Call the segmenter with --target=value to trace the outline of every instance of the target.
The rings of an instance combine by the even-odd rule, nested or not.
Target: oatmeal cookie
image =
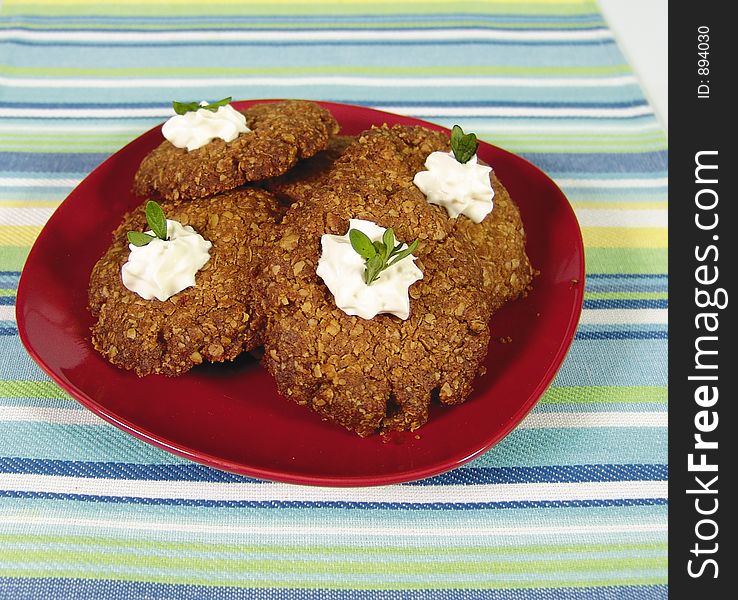
[[[481,284],[494,311],[507,302],[527,293],[536,272],[532,266],[525,251],[525,233],[518,208],[506,189],[493,171],[490,176],[494,192],[494,210],[478,225],[463,215],[456,219],[456,228],[469,237],[481,262],[482,270]],[[276,194],[282,201],[291,204],[298,201],[306,202],[331,178],[331,170],[355,138],[348,136],[336,136],[330,143],[327,150],[299,164],[284,176],[265,182],[265,187]],[[403,151],[403,157],[408,166],[408,170],[422,171],[428,154],[433,151],[450,151],[449,139],[444,135],[428,132],[420,135],[424,138],[424,144],[410,143]]]
[[[129,230],[142,231],[147,229],[144,208],[140,207],[125,216],[122,223],[113,234],[113,244],[93,268],[89,288],[89,309],[98,320],[92,328],[92,340],[95,348],[116,366],[135,371],[140,377],[153,373],[176,376],[205,361],[217,362],[233,360],[237,355],[260,344],[264,321],[256,309],[254,279],[260,264],[259,257],[267,236],[273,233],[271,227],[281,215],[276,198],[262,189],[242,188],[211,197],[185,202],[162,202],[162,207],[168,219],[190,225],[207,240],[211,241],[210,259],[196,275],[196,285],[180,292],[163,302],[156,299],[146,300],[126,288],[121,281],[121,268],[128,258],[129,250],[126,235]]]
[[[488,322],[492,309],[479,282],[483,280],[482,267],[469,233],[456,230],[456,222],[442,208],[428,203],[411,181],[429,153],[448,143],[444,134],[417,127],[385,127],[368,130],[344,151],[343,156],[334,163],[323,187],[315,191],[309,201],[298,200],[287,212],[280,226],[281,238],[265,248],[263,270],[259,280],[267,322],[264,363],[274,376],[281,393],[364,437],[383,428],[412,430],[426,422],[432,397],[447,405],[463,402],[471,391],[471,383],[487,351],[489,337]],[[336,307],[332,295],[315,273],[323,233],[345,235],[350,218],[368,219],[395,230],[398,241],[420,240],[416,263],[425,277],[410,288],[411,314],[406,321],[384,314],[369,320],[347,315]]]
[[[330,139],[327,149],[306,160],[300,162],[293,168],[282,176],[264,181],[261,185],[276,195],[284,204],[289,205],[299,200],[307,200],[314,192],[326,183],[331,166],[342,156],[346,149],[354,140],[354,136],[337,135]]]
[[[482,286],[494,312],[506,303],[519,297],[527,295],[534,277],[537,273],[531,264],[525,250],[526,237],[519,210],[507,191],[493,171],[490,175],[494,192],[494,209],[481,223],[477,224],[462,215],[457,220],[457,232],[462,232],[469,236],[482,266]]]
[[[242,134],[230,143],[218,138],[193,151],[176,147],[166,140],[144,158],[134,178],[134,191],[138,196],[180,200],[204,197],[235,188],[245,183],[259,181],[284,174],[300,160],[309,158],[327,147],[329,141],[340,129],[330,112],[313,102],[296,100],[279,102],[258,104],[243,111],[250,131]]]

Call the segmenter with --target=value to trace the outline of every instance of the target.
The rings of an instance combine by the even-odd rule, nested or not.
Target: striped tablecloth
[[[404,0],[171,1],[4,0],[0,26],[0,598],[385,598],[646,598],[666,596],[666,138],[593,0],[482,1]],[[14,295],[27,252],[50,213],[96,164],[168,115],[170,100],[229,97],[239,98],[297,97],[363,104],[476,131],[483,139],[525,156],[552,176],[571,200],[584,232],[588,274],[585,307],[577,338],[553,386],[522,425],[488,453],[454,473],[424,483],[357,490],[312,488],[257,482],[185,462],[102,423],[53,385],[23,350],[15,328]]]

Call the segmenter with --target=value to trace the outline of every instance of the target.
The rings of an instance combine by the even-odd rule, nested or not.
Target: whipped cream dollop
[[[431,152],[425,162],[426,171],[418,172],[414,177],[414,183],[426,196],[427,202],[445,207],[451,219],[463,214],[478,224],[492,211],[494,191],[491,184],[489,174],[493,168],[478,163],[476,154],[466,163],[459,163],[451,152]]]
[[[242,133],[252,131],[247,127],[244,115],[229,105],[221,106],[216,111],[208,110],[204,108],[171,117],[162,127],[162,132],[165,138],[175,146],[179,148],[185,148],[190,151],[200,148],[216,138],[220,138],[227,142],[232,141]],[[201,102],[200,106],[207,106],[207,102]]]
[[[167,220],[167,241],[157,238],[142,247],[129,244],[130,254],[128,260],[122,267],[122,280],[125,287],[147,300],[155,298],[163,302],[180,291],[195,285],[195,275],[210,259],[209,251],[212,246],[211,242],[206,240],[189,225],[182,226],[178,221]],[[153,235],[152,230],[146,233]]]
[[[413,283],[423,278],[423,274],[414,263],[416,257],[411,254],[381,272],[377,280],[368,285],[364,282],[365,260],[352,248],[348,233],[343,236],[325,234],[321,238],[322,252],[316,272],[323,280],[333,295],[337,306],[347,314],[370,319],[381,313],[392,314],[404,320],[409,317],[410,307],[408,289]],[[370,221],[351,218],[349,222],[349,230],[356,229],[366,234],[372,242],[382,240],[385,229]],[[402,249],[407,248],[407,244],[403,244]]]

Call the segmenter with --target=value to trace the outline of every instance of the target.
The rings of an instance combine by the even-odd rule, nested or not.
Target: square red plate
[[[475,391],[465,404],[453,408],[434,407],[429,423],[416,432],[361,439],[277,394],[273,379],[248,355],[230,365],[204,365],[176,379],[159,376],[139,377],[110,365],[92,348],[88,332],[93,320],[86,309],[88,280],[92,267],[110,243],[110,233],[120,222],[123,214],[141,202],[131,193],[132,178],[142,158],[162,140],[159,126],[138,137],[94,170],[56,210],[36,241],[22,273],[17,296],[17,320],[21,340],[33,358],[63,388],[87,408],[119,428],[161,448],[206,465],[254,477],[292,483],[335,486],[358,486],[405,482],[444,472],[477,457],[508,434],[534,405],[556,374],[573,339],[581,310],[584,287],[584,256],[579,225],[565,196],[545,174],[522,158],[482,142],[477,154],[493,168],[519,206],[527,234],[527,249],[533,265],[541,272],[529,297],[506,305],[492,320],[493,337],[486,362],[487,374],[475,381]],[[357,134],[373,125],[390,124],[421,125],[438,130],[448,130],[419,120],[357,106],[321,103],[333,113],[345,134]],[[509,336],[513,341],[504,345],[495,340]],[[245,108],[254,102],[237,102],[236,108]]]

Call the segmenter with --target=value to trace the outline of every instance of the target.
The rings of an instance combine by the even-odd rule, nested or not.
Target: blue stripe
[[[393,40],[384,38],[373,40],[351,40],[347,41],[331,40],[280,40],[276,41],[256,40],[170,41],[145,41],[141,40],[99,41],[20,40],[8,38],[0,43],[0,47],[7,45],[12,53],[13,46],[34,47],[60,47],[105,48],[134,47],[138,49],[155,48],[175,48],[184,47],[189,51],[204,47],[210,48],[215,47],[221,48],[244,47],[264,48],[305,47],[312,49],[318,49],[322,47],[385,47],[389,46],[404,47],[412,46],[416,47],[501,46],[516,47],[523,46],[527,47],[552,46],[570,47],[616,45],[613,38],[603,38],[595,40],[497,40],[460,38],[456,40]]]
[[[668,308],[668,300],[658,299],[590,299],[584,301],[584,309],[664,309]]]
[[[629,464],[667,463],[667,427],[600,427],[594,428],[552,427],[540,429],[515,429],[489,452],[485,453],[462,468],[487,467],[506,467],[563,465],[611,464],[615,455],[618,463]],[[70,425],[28,421],[0,422],[0,456],[18,456],[47,459],[146,464],[188,464],[187,460],[140,441],[110,425]],[[34,399],[0,400],[0,412],[5,405],[26,406],[46,406],[50,408],[73,408],[77,406],[60,390],[46,399]],[[11,379],[32,381],[49,379],[41,373],[15,373]],[[571,405],[557,405],[558,413],[570,410],[584,411]],[[653,341],[633,341],[630,345],[653,344]],[[616,410],[630,410],[629,406],[622,404]],[[599,342],[576,342],[575,345],[603,343]],[[625,343],[620,341],[610,341],[609,345]],[[541,411],[544,405],[539,404],[535,411]],[[18,338],[4,338],[16,341],[19,347]],[[26,362],[35,365],[28,357]]]
[[[624,324],[604,323],[600,324],[580,323],[578,327],[578,332],[651,332],[660,331],[664,332],[668,330],[667,324],[663,323],[630,323]]]
[[[583,340],[605,340],[612,339],[616,340],[637,339],[668,339],[668,331],[577,331],[574,339]]]
[[[646,401],[634,403],[625,403],[617,400],[609,401],[603,399],[591,404],[585,404],[583,405],[567,403],[552,404],[538,404],[535,409],[536,414],[546,413],[551,414],[562,415],[569,414],[573,412],[580,413],[625,412],[633,413],[656,412],[666,414],[668,411],[668,403],[659,401],[651,402]],[[649,449],[652,450],[657,446],[649,440]],[[615,452],[620,450],[615,447],[610,447],[608,451]],[[629,435],[633,433],[633,428],[625,428]],[[597,431],[601,431],[602,428],[597,427]],[[654,428],[649,428],[652,432]],[[580,428],[575,431],[581,431]]]
[[[378,106],[398,106],[407,108],[420,107],[447,107],[476,109],[481,108],[497,108],[501,107],[526,108],[622,108],[649,107],[647,102],[640,100],[636,100],[620,102],[515,102],[485,101],[465,101],[457,100],[449,101],[435,100],[427,102],[409,101],[400,101],[362,100],[359,104]],[[59,102],[14,102],[0,101],[0,108],[75,109],[108,109],[112,110],[129,109],[157,109],[171,113],[171,104],[148,102],[88,102],[84,103],[76,102],[63,103]],[[654,178],[659,174],[652,174]]]
[[[363,77],[354,85],[344,85],[332,78],[310,85],[303,95],[314,100],[334,99],[349,104],[362,103],[377,98],[379,88],[372,83],[372,77]],[[206,72],[205,76],[211,80],[211,90],[205,93],[220,97],[226,93],[236,97],[257,95],[261,97],[276,98],[294,95],[294,84],[305,78],[296,75],[291,77],[291,84],[269,78],[258,85],[243,84],[227,86]],[[420,86],[408,86],[401,77],[395,77],[385,84],[382,99],[388,105],[407,99],[409,95],[431,105],[436,102],[448,100],[444,87],[433,83],[432,78],[425,78]],[[583,88],[574,100],[578,103],[599,104],[613,102],[642,101],[642,94],[635,82],[617,86],[617,94],[613,96],[613,88],[609,86],[598,86]],[[528,103],[544,103],[550,101],[551,89],[538,87],[528,88],[514,85],[497,88],[495,101],[503,106],[524,101]],[[52,100],[60,104],[80,101],[78,91],[73,88],[55,88],[49,84],[48,88],[35,90],[35,101]],[[156,88],[150,87],[139,88],[138,83],[132,83],[130,90],[116,99],[120,100],[134,92],[136,102],[161,102],[163,93]],[[464,85],[461,79],[465,91],[464,100],[471,104],[489,101],[489,87]],[[203,95],[203,89],[186,78],[175,93],[177,98],[198,99]],[[22,103],[29,101],[28,91],[20,87],[13,87],[4,94],[3,101]],[[89,89],[86,101],[91,102],[110,99],[104,88]],[[665,140],[658,149],[666,148]],[[642,111],[650,113],[650,108]]]
[[[653,180],[651,181],[664,179],[668,174],[666,168],[643,170],[629,174],[628,177],[636,176],[640,179]],[[581,173],[577,171],[565,171],[563,170],[557,173],[557,177],[564,177],[572,179],[589,179],[593,176],[588,173]],[[630,188],[622,188],[614,190],[608,190],[618,195],[630,192],[636,194],[647,193],[653,189],[644,190],[636,185],[634,187],[637,191]],[[617,171],[604,171],[597,177],[602,179],[616,181],[623,178]],[[663,183],[663,187],[667,188],[667,183]],[[667,199],[667,195],[663,195],[663,200]],[[605,186],[602,191],[608,191]]]
[[[500,484],[519,483],[565,483],[668,480],[668,467],[662,464],[601,464],[597,465],[576,465],[517,467],[471,467],[456,469],[440,475],[410,483],[415,486]],[[0,457],[0,472],[18,474],[52,475],[90,478],[159,481],[190,481],[220,483],[262,483],[261,480],[215,469],[194,463],[172,464],[138,464],[134,463],[52,460],[19,457]]]
[[[575,340],[555,379],[555,385],[562,386],[662,386],[667,383],[667,368],[664,358],[667,351],[667,340]]]
[[[216,62],[222,68],[232,67],[243,69],[245,65],[256,65],[260,68],[284,68],[287,64],[296,67],[307,66],[336,65],[336,48],[327,46],[283,46],[278,53],[271,48],[249,48],[253,53],[245,63],[241,53],[217,51],[212,52],[193,44],[179,52],[153,51],[149,49],[129,46],[111,47],[106,55],[106,63],[121,68],[140,69],[142,65],[154,65],[160,68],[177,67],[185,64],[205,72]],[[484,46],[478,45],[480,53],[468,52],[475,47],[449,45],[429,54],[427,46],[404,46],[401,64],[420,69],[444,64],[448,66],[461,65],[484,68],[490,65]],[[580,63],[581,48],[566,45],[546,48],[550,51],[541,55],[538,67],[543,68],[559,64],[617,66],[618,70],[623,69],[623,61],[610,44],[589,47],[585,64]],[[388,58],[374,46],[344,48],[351,53],[350,58],[342,55],[339,64],[344,64],[350,73],[350,65],[382,66],[387,64]],[[520,64],[521,46],[497,46],[494,65]],[[23,57],[25,65],[47,64],[49,60],[48,47],[25,47]],[[72,50],[63,57],[65,66],[92,64],[88,50],[81,48]],[[96,89],[94,97],[109,100],[131,96],[124,89],[112,90]],[[565,88],[557,88],[557,93],[551,95],[551,100],[580,100],[582,95]],[[167,91],[163,88],[157,93],[152,87],[150,101],[166,101],[174,90],[170,86]],[[84,101],[93,90],[86,90],[84,95],[69,90],[68,100]],[[260,97],[259,88],[243,86],[245,97]],[[372,98],[385,99],[383,89],[377,88],[371,93]],[[300,87],[300,96],[311,93],[311,87]],[[233,88],[222,88],[235,97],[241,96]],[[55,99],[59,89],[49,91],[48,99]],[[409,90],[407,99],[421,98]],[[447,94],[445,98],[452,99],[459,95]],[[28,93],[18,101],[29,100]],[[615,89],[613,100],[620,99]],[[291,88],[293,96],[298,88]],[[11,93],[14,88],[8,88],[6,92]],[[7,51],[18,50],[11,46]],[[659,127],[654,119],[653,126]],[[327,99],[321,94],[320,100]]]
[[[562,116],[540,115],[527,115],[526,120],[530,122],[550,122],[554,123],[567,122],[575,123],[595,121],[600,122],[627,121],[651,120],[655,117],[652,113],[648,115],[624,115],[605,117],[593,115]],[[25,116],[3,116],[6,121],[11,120],[15,123],[22,123],[32,121],[37,124],[39,119],[62,120],[67,123],[72,123],[78,121],[84,121],[88,124],[93,123],[104,124],[111,121],[131,123],[141,121],[141,116],[125,116],[118,114],[112,113],[108,116],[102,116],[88,119],[75,116],[64,117],[37,115],[30,119]],[[432,108],[428,111],[414,111],[408,115],[418,119],[433,120],[442,126],[442,119],[450,119],[447,115],[432,112]],[[465,120],[478,119],[488,121],[492,120],[504,122],[520,120],[518,115],[502,115],[474,117],[466,117]],[[350,103],[367,107],[383,108],[379,103],[367,101],[355,100]],[[158,118],[152,117],[149,124],[141,128],[144,130],[161,123],[164,117]],[[28,191],[27,187],[13,189],[10,185],[1,191]],[[324,97],[320,100],[335,102],[343,102],[341,98]],[[651,192],[659,189],[667,190],[667,184],[656,188],[650,188]],[[556,177],[569,177],[571,174],[556,174]],[[618,190],[618,194],[628,194],[628,190]],[[67,186],[47,186],[57,188],[64,188]],[[447,128],[455,123],[448,121]],[[660,177],[661,173],[656,173],[654,177]],[[600,193],[608,193],[607,189]],[[614,157],[621,156],[617,153]],[[572,190],[568,190],[569,196]]]
[[[49,173],[88,173],[109,157],[111,153],[34,153],[12,152],[0,152],[0,161],[3,165],[3,170],[18,173],[40,172]],[[28,159],[30,154],[33,160]]]
[[[651,278],[668,280],[668,274],[652,273],[635,273],[631,274],[625,273],[589,273],[585,276],[589,279],[642,279]]]
[[[634,279],[626,278],[620,279],[616,278],[600,279],[595,279],[587,278],[586,282],[587,292],[615,292],[619,293],[630,292],[649,292],[668,293],[668,280],[664,278],[659,279],[655,278],[646,278]]]
[[[467,485],[529,483],[570,483],[632,481],[666,481],[668,477],[668,466],[664,464],[601,464],[599,465],[560,465],[550,466],[516,467],[458,468],[443,474],[407,484],[428,486],[437,485]]]
[[[0,336],[14,336],[18,335],[18,331],[17,328],[13,327],[8,327],[2,326],[4,327],[0,327]]]
[[[570,500],[514,501],[455,503],[433,502],[424,503],[412,502],[366,502],[344,501],[287,501],[275,500],[263,501],[241,500],[216,500],[117,496],[0,490],[0,497],[25,499],[64,500],[121,504],[200,507],[272,509],[279,508],[308,509],[348,509],[371,510],[432,510],[453,511],[503,509],[560,508],[618,507],[665,505],[669,504],[666,498]]]
[[[15,303],[15,296],[0,296],[0,306],[5,305],[3,306],[8,306],[16,304]]]
[[[417,32],[440,31],[484,31],[508,33],[512,32],[556,32],[563,33],[587,31],[609,34],[609,29],[603,26],[570,28],[566,27],[560,28],[502,27],[474,24],[462,25],[436,25],[425,27],[404,27],[394,30],[398,32]],[[139,28],[132,27],[114,30],[97,28],[78,27],[68,31],[75,33],[108,33],[119,31],[130,33],[156,34],[161,33],[197,33],[244,32],[244,27],[200,28],[165,28],[161,29]],[[249,29],[256,33],[307,33],[314,32],[318,33],[331,32],[375,32],[383,35],[389,31],[385,28],[349,27],[318,28],[305,27],[301,28],[267,27]],[[59,33],[58,29],[35,28],[20,26],[16,26],[11,28],[3,27],[0,31],[44,33]],[[560,44],[566,44],[580,40],[556,40]],[[350,20],[343,20],[346,24],[357,21],[362,17],[355,17]],[[304,21],[295,19],[291,22],[299,23]],[[314,40],[315,43],[322,44],[323,40]],[[13,40],[12,34],[4,39]],[[588,42],[595,43],[594,39]],[[253,18],[248,20],[253,23]]]
[[[666,150],[662,151],[635,153],[565,153],[561,152],[541,153],[520,153],[522,157],[548,172],[575,169],[581,174],[608,172],[608,173],[627,174],[639,173],[645,168],[656,171],[666,168],[668,161],[668,154]]]
[[[551,588],[539,589],[476,589],[472,588],[432,590],[361,590],[239,587],[231,586],[208,586],[99,579],[51,578],[0,578],[0,597],[15,600],[22,598],[68,598],[91,599],[96,598],[136,600],[170,600],[174,598],[186,598],[190,600],[594,600],[667,600],[669,587],[663,585]]]
[[[621,293],[640,292],[661,293],[666,294],[668,291],[668,283],[664,280],[641,280],[637,281],[629,280],[622,281],[610,280],[590,281],[587,281],[587,292],[608,292]]]

